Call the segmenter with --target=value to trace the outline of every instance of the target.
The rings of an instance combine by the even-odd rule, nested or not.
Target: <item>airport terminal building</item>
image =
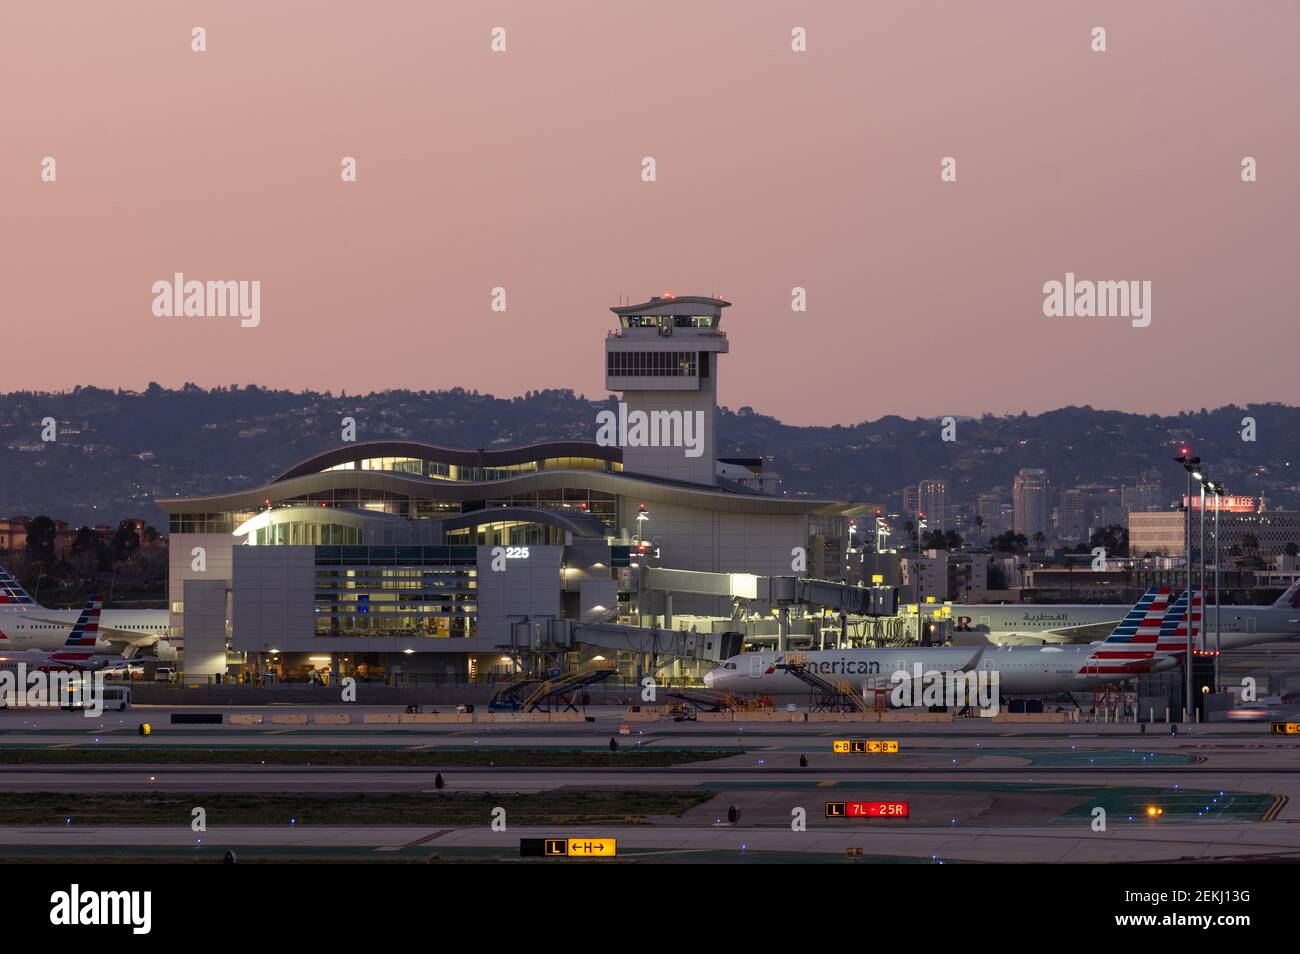
[[[619,406],[591,423],[594,440],[470,451],[411,441],[349,443],[305,461],[256,488],[206,497],[156,501],[170,517],[170,617],[188,675],[226,674],[231,663],[278,668],[283,676],[307,667],[342,674],[383,672],[475,678],[510,667],[510,649],[547,644],[577,648],[592,634],[639,648],[654,629],[682,629],[684,617],[700,635],[731,630],[739,589],[692,589],[679,594],[648,590],[645,574],[652,568],[734,576],[791,576],[801,550],[842,560],[850,519],[864,507],[774,494],[757,460],[718,460],[715,435],[718,358],[729,350],[720,322],[727,301],[701,297],[657,297],[638,305],[612,308],[619,325],[605,338],[606,386],[622,395]]]

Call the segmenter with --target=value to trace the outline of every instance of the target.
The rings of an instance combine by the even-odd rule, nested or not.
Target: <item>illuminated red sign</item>
[[[863,817],[904,818],[909,817],[909,802],[876,801],[862,802],[851,801],[846,803],[846,817]]]
[[[1256,498],[1252,496],[1225,496],[1219,497],[1219,512],[1250,513],[1256,512]],[[1205,501],[1205,508],[1207,512],[1214,512],[1214,499],[1212,495],[1207,494]],[[1194,510],[1200,510],[1200,498],[1198,494],[1191,498],[1190,508]],[[1184,494],[1183,499],[1184,507],[1188,506],[1188,498]]]

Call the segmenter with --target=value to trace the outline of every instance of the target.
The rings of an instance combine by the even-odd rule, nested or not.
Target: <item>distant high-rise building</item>
[[[919,513],[925,514],[927,524],[929,529],[947,529],[946,500],[946,486],[943,479],[926,479],[919,482],[917,489],[917,494]]]
[[[915,486],[908,486],[903,489],[902,496],[902,514],[915,515],[920,510],[918,500],[918,488]]]
[[[1004,491],[994,490],[978,496],[976,511],[982,522],[981,536],[985,541],[1004,533],[1011,528],[1011,521],[1008,516],[1011,507],[1006,501]]]
[[[1062,491],[1057,530],[1059,535],[1063,540],[1076,541],[1084,539],[1086,528],[1087,496],[1083,489],[1077,487]]]
[[[1134,485],[1127,485],[1122,488],[1122,507],[1127,512],[1153,512],[1163,510],[1166,505],[1164,484],[1161,480],[1148,478],[1144,476]]]
[[[1050,533],[1049,479],[1046,469],[1024,468],[1014,477],[1012,494],[1014,513],[1014,530],[1032,542],[1035,534],[1042,533],[1046,538]]]
[[[1071,541],[1087,541],[1094,531],[1102,527],[1116,524],[1125,525],[1125,513],[1122,503],[1122,491],[1104,484],[1084,484],[1062,491],[1057,519],[1057,532],[1061,539]]]

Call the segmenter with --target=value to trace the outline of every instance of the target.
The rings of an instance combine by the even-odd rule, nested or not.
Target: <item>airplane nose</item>
[[[710,671],[704,674],[703,680],[706,687],[712,690],[713,686],[715,671]]]

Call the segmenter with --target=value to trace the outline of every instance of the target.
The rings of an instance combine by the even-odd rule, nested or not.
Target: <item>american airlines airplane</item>
[[[15,667],[19,664],[26,664],[30,670],[51,671],[96,671],[125,668],[128,664],[123,658],[95,654],[98,631],[98,622],[101,614],[102,598],[96,597],[88,602],[79,615],[61,649],[51,652],[34,650],[10,652],[0,650],[0,667]]]
[[[956,645],[1039,645],[1047,643],[1084,643],[1103,638],[1127,610],[1123,605],[1068,605],[968,604],[951,606],[953,625],[952,642]],[[1223,649],[1287,639],[1300,635],[1300,579],[1298,579],[1270,606],[1224,605],[1219,613]],[[1214,611],[1211,606],[1206,613],[1207,640],[1213,640]]]
[[[1152,587],[1101,642],[1091,645],[996,648],[980,647],[907,647],[888,649],[848,649],[793,653],[752,652],[733,657],[703,677],[706,685],[713,690],[774,695],[807,693],[809,686],[780,666],[799,660],[824,678],[846,677],[855,692],[860,689],[869,676],[883,677],[879,687],[886,688],[893,673],[936,672],[997,672],[1002,695],[1038,695],[1092,690],[1146,673],[1170,670],[1177,666],[1177,653],[1160,649],[1160,634],[1169,606],[1170,591],[1164,587]],[[1176,623],[1169,640],[1174,642]]]
[[[55,650],[64,644],[79,617],[79,611],[52,609],[39,605],[8,572],[0,567],[0,651]],[[169,615],[167,610],[103,610],[98,631],[99,638],[94,647],[95,653],[133,656],[141,650],[151,650],[160,661],[177,659],[177,651],[169,641]]]

